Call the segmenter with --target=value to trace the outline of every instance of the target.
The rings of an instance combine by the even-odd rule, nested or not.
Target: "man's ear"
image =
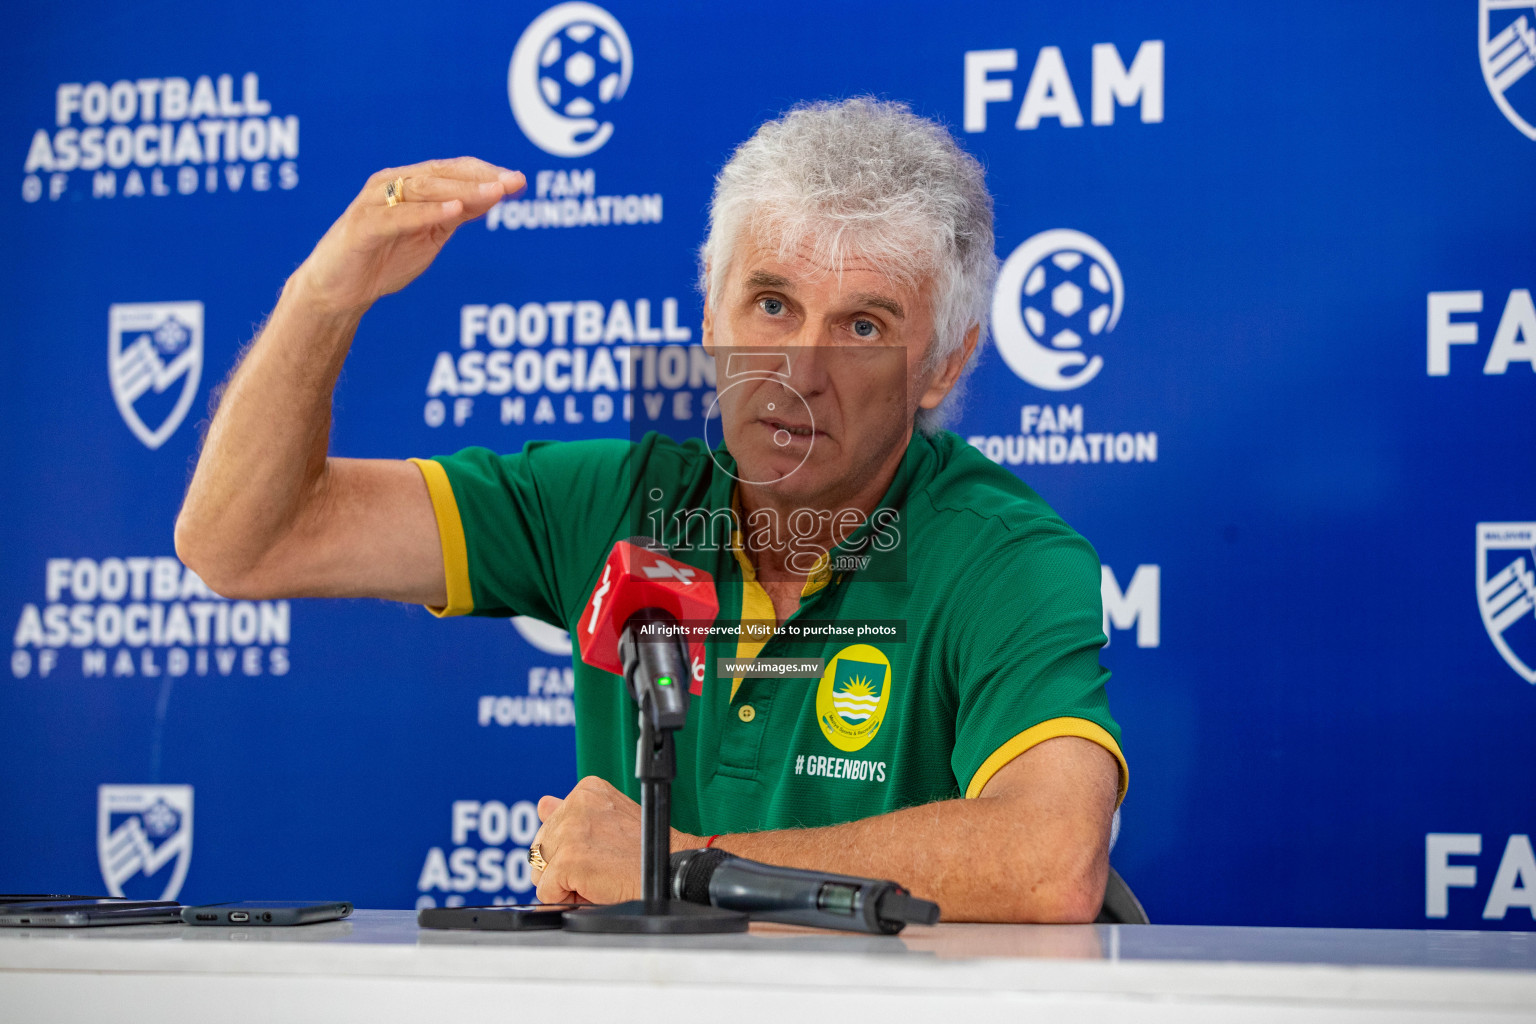
[[[950,392],[973,354],[979,339],[980,324],[974,324],[966,334],[961,345],[947,356],[919,402],[919,408],[930,409],[936,408]]]

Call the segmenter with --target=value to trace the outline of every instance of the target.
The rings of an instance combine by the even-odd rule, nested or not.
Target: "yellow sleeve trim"
[[[470,584],[466,541],[457,503],[445,470],[438,462],[412,458],[408,460],[420,470],[427,486],[438,528],[445,571],[447,605],[441,608],[427,607],[435,616],[444,617],[463,615],[473,611],[474,605]]]
[[[1061,717],[1040,723],[1022,732],[1006,742],[987,758],[973,776],[965,792],[966,799],[978,797],[996,773],[1018,756],[1046,740],[1062,736],[1073,736],[1089,740],[1105,748],[1114,756],[1119,766],[1119,781],[1117,805],[1124,800],[1128,787],[1128,766],[1118,743],[1104,728],[1089,720],[1072,717]]]

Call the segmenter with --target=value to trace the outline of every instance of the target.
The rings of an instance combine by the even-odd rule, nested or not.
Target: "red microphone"
[[[608,556],[601,575],[577,625],[576,636],[584,663],[622,676],[624,669],[618,641],[630,619],[639,611],[658,608],[684,623],[714,622],[720,609],[711,574],[673,559],[652,538],[639,536],[617,542]],[[690,694],[701,695],[706,668],[704,639],[691,637],[687,641],[690,658]]]

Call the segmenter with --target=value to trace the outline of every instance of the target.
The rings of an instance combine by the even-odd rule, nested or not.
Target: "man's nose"
[[[807,398],[826,389],[829,373],[836,347],[831,326],[818,318],[808,317],[797,335],[789,352],[790,374],[786,383]]]
[[[785,383],[807,399],[826,390],[831,347],[825,340],[796,346],[789,354],[790,372]]]

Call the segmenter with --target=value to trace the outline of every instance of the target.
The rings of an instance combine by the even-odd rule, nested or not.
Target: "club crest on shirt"
[[[871,742],[879,731],[888,708],[892,682],[890,661],[880,650],[870,645],[859,644],[845,647],[828,661],[818,687],[816,705],[818,724],[826,739],[840,751],[855,751],[861,749]]]

